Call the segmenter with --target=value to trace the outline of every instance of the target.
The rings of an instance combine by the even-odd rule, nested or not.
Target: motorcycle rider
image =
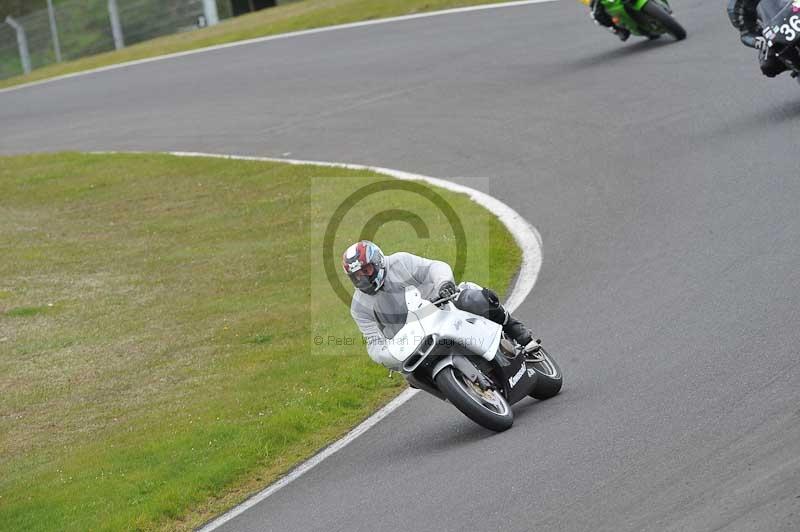
[[[785,64],[779,59],[775,55],[767,45],[766,40],[758,31],[757,6],[760,0],[729,0],[727,11],[731,22],[741,33],[741,42],[746,46],[762,50],[762,54],[758,55],[762,73],[766,76],[772,78],[787,70]]]
[[[630,36],[630,31],[623,27],[616,25],[606,11],[600,0],[593,0],[589,3],[590,11],[590,15],[594,21],[598,24],[606,27],[622,41],[626,41]]]
[[[366,239],[350,245],[342,255],[342,264],[345,272],[356,288],[351,304],[351,314],[367,343],[368,354],[372,360],[391,369],[396,369],[400,365],[389,353],[387,343],[405,323],[407,311],[405,301],[405,287],[415,285],[423,298],[431,301],[452,296],[458,292],[458,296],[453,302],[460,309],[479,315],[503,325],[504,332],[524,348],[526,353],[536,352],[539,347],[538,341],[534,340],[531,331],[504,309],[494,291],[469,283],[462,283],[460,292],[456,287],[451,267],[445,262],[423,258],[403,251],[386,256],[376,244]]]

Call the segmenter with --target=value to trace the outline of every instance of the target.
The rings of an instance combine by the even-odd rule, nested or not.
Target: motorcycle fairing
[[[800,16],[794,2],[790,0],[762,0],[757,7],[758,18],[762,26],[762,33],[771,46],[775,44],[789,45],[794,43],[800,39]]]
[[[635,35],[652,34],[659,34],[663,33],[663,29],[658,25],[654,25],[654,21],[640,13],[644,6],[651,1],[655,1],[665,7],[672,12],[667,0],[601,0],[607,14],[613,19],[619,19],[619,24],[627,28]]]
[[[501,352],[497,354],[497,358],[502,357],[509,364],[497,364],[498,370],[501,374],[504,387],[503,392],[509,404],[513,404],[526,397],[533,388],[536,380],[536,372],[526,366],[523,353],[512,358],[506,356]]]
[[[502,326],[490,320],[460,310],[451,305],[444,309],[440,309],[431,303],[420,298],[418,290],[410,286],[407,290],[408,317],[406,323],[389,342],[388,349],[392,356],[400,362],[404,362],[418,350],[427,337],[435,334],[435,339],[438,345],[452,345],[472,354],[478,355],[489,361],[493,360],[498,350],[502,332]]]

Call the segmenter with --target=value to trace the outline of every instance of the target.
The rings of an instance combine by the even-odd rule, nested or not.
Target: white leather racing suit
[[[386,271],[384,285],[373,295],[369,295],[359,290],[355,291],[351,305],[351,314],[367,343],[368,353],[372,360],[389,368],[399,367],[399,363],[388,352],[387,341],[393,337],[405,323],[406,314],[405,291],[406,286],[414,286],[418,288],[423,299],[432,300],[438,299],[439,290],[443,283],[454,280],[452,270],[446,262],[428,259],[404,252],[399,252],[385,256],[385,265]]]
[[[387,344],[406,323],[407,311],[405,296],[405,287],[414,286],[420,291],[422,298],[431,301],[438,299],[440,289],[444,283],[454,282],[453,273],[449,265],[441,261],[427,259],[408,253],[400,252],[385,257],[386,274],[383,286],[372,296],[359,290],[355,291],[351,305],[351,314],[367,342],[368,353],[372,360],[391,369],[399,369],[400,364],[388,351]],[[521,322],[504,309],[495,293],[472,283],[461,283],[458,288],[462,291],[454,302],[456,307],[484,317],[502,325],[504,332],[522,346],[528,345],[533,339],[531,331]]]

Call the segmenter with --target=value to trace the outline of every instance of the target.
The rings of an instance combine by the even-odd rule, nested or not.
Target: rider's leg
[[[591,17],[600,25],[607,27],[613,33],[619,37],[623,41],[627,40],[630,35],[630,32],[624,28],[616,26],[611,18],[605,10],[603,6],[598,0],[594,0],[590,6]]]
[[[514,340],[519,344],[526,347],[526,350],[532,352],[538,350],[538,343],[534,341],[532,332],[520,321],[508,312],[501,304],[499,298],[495,292],[487,288],[480,289],[468,288],[462,290],[454,302],[457,307],[468,312],[479,315],[503,325],[503,329],[507,336]]]
[[[503,326],[503,329],[506,335],[515,340],[519,344],[524,346],[530,343],[533,339],[533,334],[524,324],[508,312],[506,322]]]

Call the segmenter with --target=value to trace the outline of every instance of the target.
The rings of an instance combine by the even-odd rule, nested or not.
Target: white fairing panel
[[[413,315],[409,314],[407,323],[392,339],[388,340],[388,349],[393,358],[402,363],[411,356],[419,346],[424,339],[426,335],[422,325],[418,320],[414,319]]]
[[[439,344],[451,344],[465,349],[488,360],[494,359],[499,345],[502,333],[501,325],[484,318],[456,309],[451,303],[443,310],[421,298],[417,289],[410,286],[406,292],[407,307],[409,311],[406,324],[389,342],[388,348],[393,357],[401,363],[411,356],[428,335],[437,335]]]

